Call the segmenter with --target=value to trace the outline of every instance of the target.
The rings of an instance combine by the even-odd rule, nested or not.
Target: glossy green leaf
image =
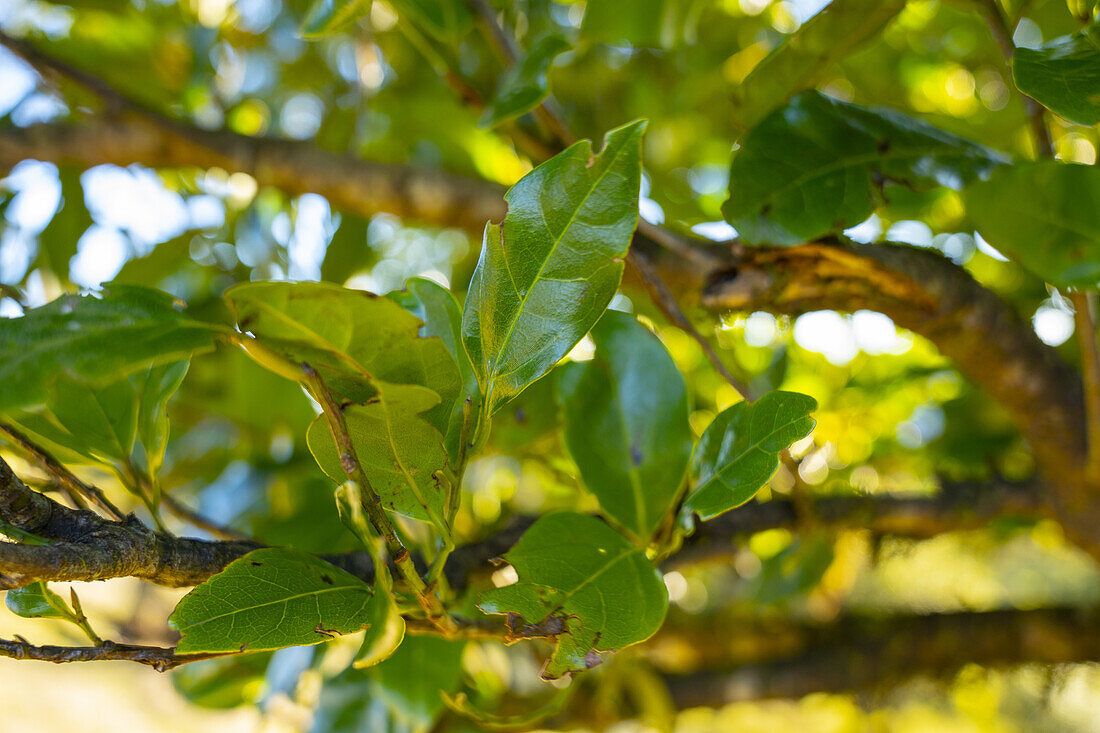
[[[905,0],[834,0],[829,5],[789,36],[773,51],[752,69],[743,82],[732,89],[735,123],[743,129],[752,129],[771,112],[785,103],[795,93],[812,88],[833,69],[834,64],[878,36],[881,31],[905,6]]]
[[[377,396],[365,404],[348,403],[342,409],[361,467],[386,508],[417,519],[430,520],[444,517],[445,493],[434,474],[446,465],[446,456],[442,444],[442,435],[421,416],[438,404],[438,395],[423,387],[412,385],[399,385],[377,382]],[[308,432],[309,446],[321,468],[335,481],[342,483],[347,480],[327,419],[322,415],[315,420]]]
[[[589,490],[596,495],[604,512],[644,542],[657,527],[683,482],[692,447],[687,390],[685,380],[660,340],[631,315],[608,311],[591,333],[597,346],[594,360],[571,365],[557,385],[565,414],[565,441]]]
[[[1100,122],[1100,25],[1094,25],[1076,34],[1057,38],[1036,49],[1018,48],[1013,57],[1013,77],[1018,88],[1067,120],[1083,125],[1092,126]]]
[[[177,306],[179,302],[167,293],[134,286],[112,285],[101,296],[64,296],[19,318],[0,319],[0,352],[6,356],[0,363],[0,411],[44,402],[47,384],[60,372],[96,384],[106,383],[140,370],[189,357],[191,353],[211,348],[222,328],[189,319]]]
[[[740,402],[720,413],[706,429],[697,446],[693,460],[693,471],[697,477],[697,483],[685,502],[685,511],[697,513],[705,521],[750,500],[778,469],[780,452],[809,434],[816,422],[809,415],[818,405],[812,397],[792,392],[774,391],[753,402]]]
[[[68,433],[72,440],[69,446],[85,454],[123,463],[129,460],[136,440],[138,417],[138,401],[133,387],[127,379],[99,388],[94,387],[86,382],[59,375],[48,388],[48,405],[55,418]]]
[[[995,152],[892,110],[864,108],[832,99],[815,91],[799,94],[746,135],[730,166],[729,198],[722,208],[724,216],[746,242],[790,245],[841,231],[862,221],[885,201],[883,187],[890,182],[920,190],[941,186],[955,189],[987,175],[1005,159]]]
[[[8,608],[17,615],[27,618],[50,618],[66,620],[71,620],[75,617],[68,605],[60,596],[48,588],[46,582],[38,581],[24,587],[7,591],[5,601]]]
[[[345,30],[370,12],[371,0],[315,0],[300,27],[299,32],[302,37],[312,39]]]
[[[569,512],[546,515],[537,521],[504,557],[518,572],[519,582],[484,592],[478,607],[489,614],[508,614],[512,638],[550,637],[557,643],[541,674],[546,679],[556,679],[567,673],[591,668],[601,662],[600,652],[610,652],[647,639],[660,627],[667,609],[668,595],[662,579],[641,550],[597,518]]]
[[[176,649],[180,653],[259,651],[324,642],[336,635],[356,632],[370,623],[373,595],[369,586],[345,571],[306,553],[289,549],[267,548],[252,552],[233,562],[222,571],[195,588],[180,601],[169,619],[169,624],[183,635]]]
[[[373,379],[396,383],[422,385],[437,393],[441,399],[425,418],[441,432],[446,431],[461,385],[457,364],[440,339],[420,336],[422,322],[390,299],[325,283],[264,282],[238,285],[227,291],[225,297],[235,312],[241,330],[253,333],[258,343],[297,365],[306,361],[323,376],[328,388],[343,398],[356,402],[365,402],[374,396]],[[249,352],[262,364],[280,373],[280,366],[267,363],[253,350]],[[303,374],[284,375],[301,380]]]
[[[435,282],[422,278],[412,278],[406,282],[406,290],[392,294],[395,300],[425,323],[422,335],[440,337],[458,366],[462,382],[461,392],[453,407],[445,438],[445,444],[452,460],[457,458],[459,441],[463,419],[463,404],[469,398],[471,415],[478,416],[481,396],[476,373],[462,339],[462,314],[457,302],[450,292]],[[470,425],[471,436],[476,432],[476,426]]]
[[[463,334],[467,350],[477,370],[490,413],[548,371],[560,359],[567,354],[602,315],[619,284],[629,243],[638,219],[641,139],[646,123],[639,120],[607,133],[603,151],[594,155],[589,141],[581,141],[524,176],[506,195],[509,209],[502,225],[487,225],[482,251],[470,285],[463,316]]]
[[[968,214],[984,238],[999,250],[1045,280],[1059,286],[1096,286],[1100,278],[1100,169],[1093,166],[1045,161],[1002,169],[986,181],[971,186],[964,191],[964,200]]]
[[[559,36],[544,36],[536,41],[520,62],[507,71],[501,78],[495,96],[485,111],[479,124],[483,127],[492,127],[505,120],[527,113],[541,103],[550,93],[547,75],[551,64],[556,57],[570,48],[570,44]]]

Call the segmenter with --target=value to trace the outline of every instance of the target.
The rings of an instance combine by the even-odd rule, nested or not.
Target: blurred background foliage
[[[454,58],[470,84],[490,99],[502,68],[463,3],[374,0],[365,19],[342,32],[307,40],[298,33],[311,8],[305,0],[8,0],[0,4],[0,28],[110,83],[129,98],[200,128],[312,141],[322,148],[370,160],[413,164],[510,184],[535,164],[442,81],[438,68]],[[67,292],[113,280],[163,288],[215,319],[221,293],[233,283],[258,279],[327,280],[384,294],[421,274],[464,292],[480,245],[465,232],[379,214],[367,220],[312,194],[291,198],[243,173],[218,169],[99,166],[86,170],[26,159],[0,180],[0,315],[12,316]],[[823,311],[788,320],[763,313],[693,316],[726,360],[761,390],[783,388],[813,395],[820,404],[815,432],[793,450],[798,476],[782,469],[756,501],[791,495],[936,494],[945,481],[1027,480],[1034,470],[1032,457],[1001,409],[969,384],[930,344],[876,313]],[[567,42],[548,68],[549,87],[577,135],[590,138],[635,117],[647,117],[642,214],[649,221],[718,241],[734,235],[721,218],[731,147],[738,136],[730,95],[759,62],[828,3],[824,0],[517,0],[493,3],[524,48],[549,35]],[[553,703],[554,689],[537,680],[537,650],[415,637],[375,671],[344,671],[355,645],[286,650],[185,666],[170,675],[174,691],[149,687],[146,671],[84,665],[59,672],[0,662],[0,702],[11,730],[60,729],[93,693],[99,710],[164,709],[136,724],[140,730],[393,730],[424,729],[443,714],[447,730],[475,730],[477,725],[444,708],[434,689],[462,690],[478,707],[516,711]],[[1000,521],[985,529],[917,541],[879,537],[860,530],[775,529],[756,534],[727,561],[677,568],[665,576],[674,607],[666,626],[684,633],[746,626],[778,617],[822,624],[844,616],[1100,604],[1100,576],[1050,521]],[[991,670],[972,665],[938,678],[893,681],[856,694],[814,694],[799,700],[736,703],[719,709],[675,710],[658,674],[692,668],[698,651],[660,636],[652,645],[628,651],[575,682],[578,716],[568,724],[617,730],[1014,731],[1100,730],[1100,675],[1086,665]],[[301,391],[228,347],[196,358],[170,410],[173,431],[162,479],[164,489],[211,519],[270,542],[330,553],[354,546],[335,513],[330,487],[304,446],[312,409]],[[872,42],[830,67],[818,87],[839,100],[893,107],[1012,155],[1031,157],[1023,105],[976,0],[911,0]],[[469,469],[456,530],[463,543],[488,536],[513,516],[567,507],[593,508],[562,445],[553,379],[543,379],[495,421],[489,451]],[[1076,361],[1072,315],[1062,295],[1006,260],[974,234],[955,191],[916,192],[887,188],[889,204],[849,234],[861,242],[887,239],[940,250],[1031,320],[1039,337]],[[101,103],[76,84],[42,79],[12,54],[0,48],[0,130],[83,119]],[[696,438],[716,413],[739,399],[687,335],[667,325],[642,292],[626,287],[615,305],[645,315],[688,378]],[[161,621],[178,595],[121,579],[81,590],[86,609],[113,620],[120,640],[165,642]],[[1064,0],[1008,0],[1017,45],[1030,48],[1081,27]],[[1098,131],[1054,120],[1051,128],[1058,159],[1095,163]],[[520,136],[535,128],[526,116],[501,123]],[[4,617],[4,634],[25,632],[31,622]],[[583,342],[570,358],[591,358]],[[398,17],[421,14],[416,27]]]

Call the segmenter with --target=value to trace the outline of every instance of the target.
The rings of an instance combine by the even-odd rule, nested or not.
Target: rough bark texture
[[[702,295],[702,305],[717,311],[764,311],[793,315],[821,309],[848,311],[868,309],[889,315],[897,324],[927,338],[971,380],[1003,405],[1031,446],[1050,491],[1048,497],[1056,515],[1076,541],[1096,557],[1100,557],[1100,509],[1082,473],[1086,454],[1083,391],[1080,375],[1054,349],[1040,342],[1033,329],[1005,302],[937,252],[900,245],[821,242],[786,248],[745,248],[734,267],[713,273]]]

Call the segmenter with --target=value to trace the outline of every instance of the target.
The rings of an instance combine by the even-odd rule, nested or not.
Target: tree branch
[[[1094,294],[1083,291],[1075,291],[1071,296],[1074,308],[1077,339],[1080,349],[1085,395],[1085,403],[1087,430],[1087,454],[1085,473],[1088,480],[1095,484],[1100,484],[1100,350],[1097,343],[1097,326],[1094,313],[1095,299]]]
[[[129,661],[149,666],[160,672],[164,672],[186,663],[227,656],[223,653],[209,653],[182,655],[177,655],[172,648],[124,644],[106,640],[98,646],[76,647],[50,646],[36,646],[18,637],[14,640],[0,639],[0,656],[21,660],[27,659],[57,663],[65,663],[95,661]]]
[[[1052,609],[949,613],[904,617],[849,617],[828,625],[796,624],[780,621],[695,624],[692,629],[666,628],[655,637],[647,651],[659,662],[662,642],[704,655],[695,660],[705,665],[720,665],[721,670],[665,675],[672,697],[678,707],[713,706],[760,698],[797,697],[816,692],[838,692],[874,688],[886,689],[902,680],[918,675],[945,678],[969,663],[993,668],[1026,663],[1054,664],[1100,660],[1100,609]]]
[[[52,542],[41,547],[0,541],[0,589],[19,588],[35,581],[89,581],[131,576],[169,587],[185,587],[200,584],[237,558],[263,546],[256,542],[202,540],[157,534],[132,516],[121,522],[111,521],[86,510],[73,510],[27,488],[0,458],[0,519]],[[926,538],[947,531],[979,527],[1001,515],[1035,516],[1041,512],[1038,489],[1031,484],[947,484],[939,496],[923,498],[885,497],[825,497],[814,502],[814,521],[827,528],[865,528],[877,533]],[[753,502],[699,527],[667,565],[676,566],[732,553],[735,540],[769,528],[794,528],[799,520],[793,503],[784,499],[765,502]],[[496,570],[492,561],[510,549],[535,519],[531,517],[516,517],[498,532],[480,541],[456,549],[449,558],[444,571],[451,587],[460,591],[478,577]],[[373,565],[366,551],[320,556],[364,580],[373,581]]]
[[[1080,472],[1087,452],[1081,376],[1051,348],[1040,341],[1032,328],[1011,307],[937,252],[891,244],[863,245],[833,239],[786,248],[745,248],[732,268],[714,273],[703,293],[702,304],[715,310],[764,311],[794,315],[821,309],[848,311],[868,309],[889,315],[898,325],[930,339],[965,375],[1003,405],[1030,444],[1049,487],[1057,515],[1077,542],[1100,558],[1100,509],[1082,488]]]

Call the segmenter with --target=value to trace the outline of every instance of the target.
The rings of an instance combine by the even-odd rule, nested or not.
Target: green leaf
[[[61,200],[60,207],[44,230],[39,235],[39,249],[38,264],[43,265],[55,274],[62,283],[69,283],[69,267],[71,258],[76,255],[78,242],[81,237],[94,222],[86,207],[80,177],[83,170],[64,165],[59,171],[59,178],[61,186]]]
[[[341,285],[354,275],[370,267],[377,262],[378,253],[369,246],[368,237],[369,222],[365,218],[346,212],[341,212],[339,225],[327,246],[321,268],[321,280]]]
[[[235,312],[240,330],[252,333],[261,346],[265,346],[296,365],[307,362],[320,373],[330,391],[353,402],[366,402],[374,396],[373,380],[426,386],[441,398],[425,418],[442,433],[446,431],[461,386],[458,368],[441,339],[420,337],[421,321],[388,298],[324,283],[265,282],[236,285],[224,295]],[[280,374],[279,366],[256,360]],[[301,380],[304,374],[291,377]],[[250,355],[260,356],[250,349]]]
[[[304,38],[313,39],[341,31],[346,29],[370,12],[371,0],[315,0],[302,23],[298,33]]]
[[[735,123],[743,129],[752,129],[767,115],[797,92],[814,87],[833,67],[836,62],[848,56],[872,39],[905,7],[905,0],[835,0],[803,25],[757,65],[742,82],[732,90]]]
[[[985,239],[996,248],[1045,280],[1056,285],[1095,287],[1100,279],[1100,169],[1094,166],[1044,161],[1036,163],[1020,165],[1000,170],[987,181],[972,185],[964,191],[964,201],[969,216]]]
[[[601,662],[600,652],[610,652],[647,639],[660,627],[667,609],[667,591],[659,574],[646,558],[644,552],[597,518],[565,511],[540,518],[504,557],[519,574],[519,582],[484,592],[478,607],[489,614],[508,614],[512,639],[549,637],[557,643],[541,674],[546,679],[556,679],[567,673],[593,667]]]
[[[468,6],[464,0],[393,0],[391,4],[403,21],[411,22],[417,28],[435,38],[451,44],[457,43],[473,26],[473,19]]]
[[[746,242],[790,245],[841,231],[862,221],[884,202],[883,186],[895,182],[917,190],[943,186],[955,189],[986,175],[1005,160],[996,152],[938,129],[922,121],[885,109],[873,110],[834,100],[815,91],[799,94],[746,135],[730,166],[729,198],[722,208],[724,216]]]
[[[502,225],[491,224],[486,227],[483,248],[469,288],[463,316],[463,338],[478,374],[490,414],[545,373],[575,345],[602,315],[620,282],[629,243],[637,223],[640,182],[640,144],[646,121],[637,121],[607,133],[603,150],[595,156],[588,141],[579,142],[527,174],[506,193],[509,209]]]
[[[550,93],[547,75],[551,64],[556,57],[571,47],[562,37],[550,35],[539,38],[519,63],[502,75],[494,98],[482,116],[479,125],[483,127],[492,127],[503,121],[526,113],[538,106]]]
[[[798,393],[774,391],[752,403],[740,402],[720,413],[706,429],[696,449],[693,461],[693,471],[697,476],[697,483],[685,502],[685,512],[695,512],[705,521],[749,501],[771,477],[779,466],[779,453],[810,433],[816,423],[809,415],[818,405],[813,398]]]
[[[58,422],[69,434],[72,441],[68,446],[89,456],[125,463],[130,459],[137,431],[138,404],[134,388],[128,380],[122,380],[97,389],[84,381],[70,378],[62,374],[48,388],[48,406]]]
[[[48,588],[46,582],[38,581],[24,587],[7,591],[5,601],[8,608],[15,614],[25,618],[51,618],[73,621],[74,616],[67,603],[57,594]]]
[[[145,372],[131,378],[140,399],[138,412],[137,433],[145,452],[149,473],[155,477],[163,463],[169,435],[169,423],[167,413],[167,403],[180,387],[189,367],[189,361],[180,361],[173,363],[151,367]]]
[[[1086,126],[1100,124],[1100,25],[1095,25],[1076,34],[1057,38],[1036,49],[1017,48],[1012,61],[1014,82],[1020,90],[1067,120]]]
[[[594,360],[572,365],[558,383],[559,395],[565,409],[565,441],[589,490],[596,495],[604,512],[645,542],[656,528],[682,485],[692,448],[687,389],[683,377],[660,340],[632,316],[609,310],[591,332],[597,346]]]
[[[60,371],[95,384],[103,384],[148,367],[188,358],[194,351],[209,350],[222,327],[191,320],[177,308],[178,301],[169,294],[135,286],[110,285],[101,297],[66,295],[19,318],[0,319],[0,352],[6,356],[0,363],[0,412],[45,401],[47,385]]]
[[[672,48],[682,40],[694,41],[701,8],[706,5],[706,0],[635,0],[626,3],[620,0],[587,0],[581,30],[582,37],[590,41],[615,45],[655,48]]]
[[[377,396],[365,404],[352,403],[341,407],[361,466],[372,486],[386,508],[411,517],[428,521],[440,521],[444,514],[445,493],[433,474],[447,465],[441,434],[420,415],[438,405],[438,395],[423,387],[412,385],[398,385],[376,382]],[[343,483],[349,478],[344,470],[326,417],[321,415],[310,426],[307,437],[309,446],[322,470],[335,481]]]
[[[372,603],[368,629],[364,633],[364,638],[353,665],[357,668],[369,667],[379,663],[390,657],[401,644],[406,633],[406,624],[397,607],[393,595],[393,584],[382,538],[373,530],[364,514],[362,492],[360,486],[349,480],[337,489],[335,494],[338,511],[342,522],[358,538],[368,551],[374,564],[375,576],[374,590],[375,598]]]
[[[428,635],[409,636],[390,658],[370,670],[370,675],[377,684],[382,697],[397,717],[403,719],[415,730],[427,730],[443,707],[442,693],[453,693],[458,687],[461,680],[461,657],[466,645],[464,641],[450,640]]]
[[[216,709],[226,709],[259,703],[265,672],[270,661],[270,654],[234,655],[195,662],[180,666],[171,672],[171,679],[174,689],[191,703],[205,708]]]
[[[263,651],[298,645],[318,644],[336,635],[354,633],[370,623],[373,595],[369,586],[345,571],[306,553],[289,549],[267,548],[252,552],[233,562],[222,571],[195,588],[180,601],[169,619],[169,624],[183,634],[176,651],[180,654],[214,652]]]
[[[423,336],[439,337],[458,365],[462,386],[459,397],[454,403],[445,438],[445,444],[452,460],[457,459],[459,442],[463,418],[463,404],[468,398],[471,402],[472,414],[478,416],[481,397],[476,372],[462,340],[462,314],[457,302],[450,292],[435,282],[422,278],[412,278],[407,281],[406,290],[391,294],[396,301],[424,322]],[[471,435],[476,434],[476,425],[471,425]]]

